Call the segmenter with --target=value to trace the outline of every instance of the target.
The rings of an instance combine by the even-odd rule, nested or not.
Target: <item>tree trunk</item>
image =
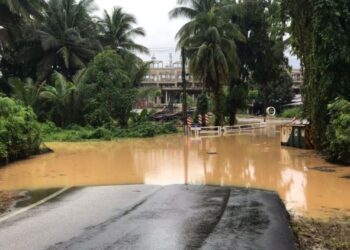
[[[235,125],[236,121],[236,117],[237,111],[238,110],[234,109],[230,112],[229,117],[229,123],[231,126]]]
[[[183,112],[183,123],[186,128],[187,124],[187,91],[186,74],[186,66],[185,49],[183,48],[181,49],[182,63],[182,76],[183,94],[183,108],[182,106]]]
[[[222,126],[223,124],[223,109],[222,111],[223,104],[222,91],[222,87],[220,81],[219,71],[216,67],[216,76],[217,80],[215,84],[214,83],[215,88],[214,90],[215,112],[216,119],[215,122],[215,126]]]
[[[266,111],[268,107],[269,103],[268,93],[267,88],[267,83],[266,83],[262,86],[264,86],[263,92],[264,104],[264,108],[263,113],[265,116],[265,117],[267,116],[267,112]]]

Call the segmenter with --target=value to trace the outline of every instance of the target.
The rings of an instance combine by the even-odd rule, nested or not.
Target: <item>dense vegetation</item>
[[[39,153],[41,141],[40,134],[40,126],[36,119],[36,116],[30,107],[26,107],[8,98],[0,97],[0,165],[14,160],[25,158],[33,154]]]
[[[180,6],[170,12],[171,18],[185,17],[190,20],[177,33],[178,47],[186,49],[186,55],[189,60],[190,69],[197,79],[202,81],[206,92],[212,95],[214,102],[214,113],[216,117],[216,125],[222,125],[226,116],[232,125],[235,121],[235,117],[237,110],[246,106],[247,102],[248,89],[253,90],[258,90],[258,101],[263,104],[263,113],[268,105],[279,106],[290,102],[293,97],[292,92],[292,81],[288,71],[288,61],[284,55],[286,45],[283,40],[284,32],[283,23],[279,17],[281,7],[279,1],[252,0],[238,1],[228,0],[224,1],[204,0],[179,0]]]
[[[305,78],[303,94],[304,98],[304,116],[310,120],[313,128],[313,135],[317,149],[327,154],[332,160],[344,162],[348,162],[349,156],[349,149],[348,145],[350,136],[350,131],[343,128],[340,124],[347,125],[346,118],[350,112],[346,107],[345,102],[350,100],[350,73],[349,69],[350,65],[349,35],[350,31],[350,1],[346,0],[282,0],[282,13],[291,35],[290,39],[294,52],[301,60]],[[328,105],[334,102],[339,97],[343,98],[343,101],[337,101],[328,111]]]
[[[152,137],[158,135],[171,134],[177,132],[176,124],[172,122],[161,124],[155,124],[151,122],[140,122],[132,125],[126,129],[115,127],[100,127],[96,128],[88,126],[86,127],[82,127],[77,125],[73,125],[68,127],[64,129],[57,127],[52,123],[46,123],[41,125],[41,131],[44,141],[65,141],[72,142],[76,141],[93,140],[110,140],[122,138],[139,138]]]
[[[176,132],[175,124],[156,124],[150,121],[148,114],[132,114],[131,111],[140,94],[136,88],[148,70],[149,64],[142,61],[135,53],[148,53],[148,49],[134,42],[134,37],[146,35],[141,27],[136,26],[137,22],[134,16],[124,12],[123,8],[115,7],[111,12],[105,11],[102,19],[95,16],[96,7],[93,0],[58,0],[12,1],[0,1],[0,88],[1,94],[12,98],[1,99],[0,130],[0,160],[5,162],[25,157],[38,152],[41,139],[71,141],[91,139],[102,139],[107,140],[128,137],[147,137]]]
[[[343,99],[338,99],[333,103],[328,106],[328,110],[330,119],[330,123],[327,129],[326,137],[328,144],[326,148],[327,155],[330,160],[337,162],[342,162],[346,164],[350,164],[350,102]]]

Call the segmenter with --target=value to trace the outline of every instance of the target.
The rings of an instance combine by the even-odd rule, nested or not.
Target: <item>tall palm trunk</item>
[[[224,101],[222,97],[223,97],[223,93],[222,88],[220,81],[220,77],[218,68],[216,66],[216,83],[213,85],[215,86],[214,93],[214,97],[215,107],[214,112],[216,117],[215,124],[217,126],[222,126],[223,124],[223,101]]]

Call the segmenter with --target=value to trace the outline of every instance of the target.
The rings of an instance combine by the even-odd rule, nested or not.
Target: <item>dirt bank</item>
[[[327,221],[323,221],[315,220],[299,217],[300,218],[293,218],[292,225],[293,223],[293,229],[298,240],[300,250],[350,250],[350,218],[341,218],[331,219]]]
[[[17,199],[18,200],[20,197],[20,193],[12,191],[0,191],[0,216],[5,213],[10,211],[11,207],[12,209],[14,205]]]

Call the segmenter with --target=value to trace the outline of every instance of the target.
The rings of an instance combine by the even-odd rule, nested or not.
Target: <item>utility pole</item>
[[[183,112],[183,116],[184,128],[186,132],[187,120],[187,90],[186,73],[186,63],[185,48],[183,47],[181,48],[182,66],[182,77],[183,95],[183,108],[182,106]]]

